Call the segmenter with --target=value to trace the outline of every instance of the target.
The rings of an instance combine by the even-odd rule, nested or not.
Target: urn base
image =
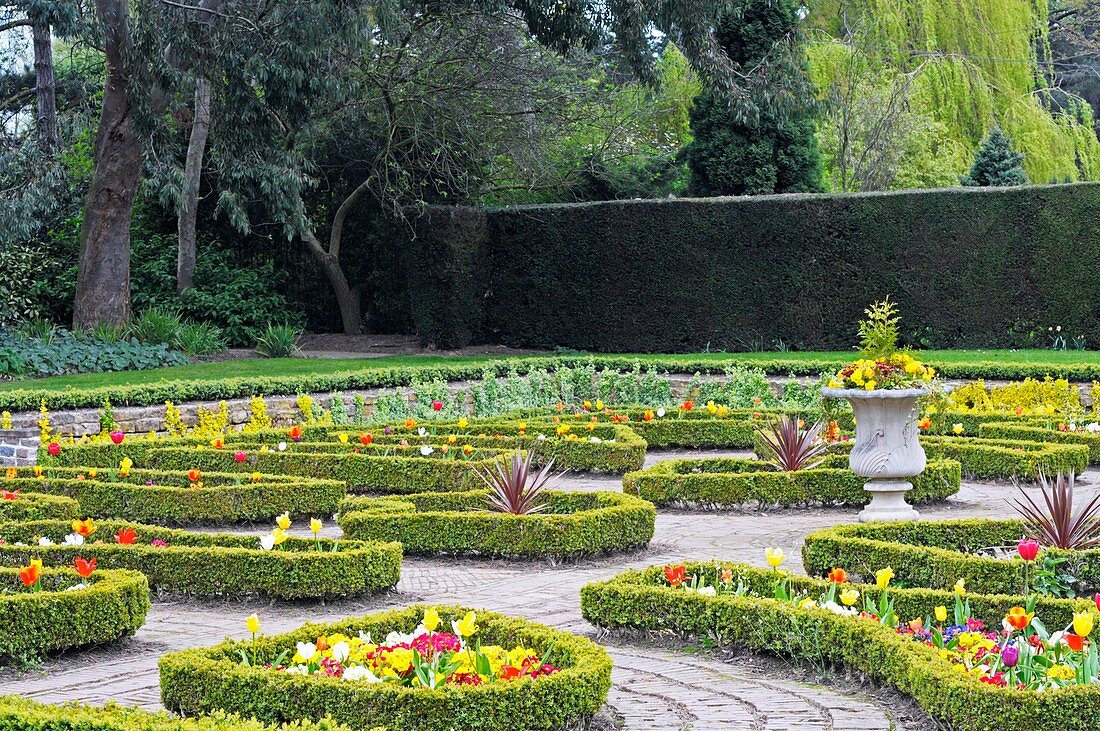
[[[865,482],[864,489],[871,494],[871,501],[859,514],[859,522],[889,522],[910,521],[919,519],[919,513],[905,501],[905,493],[913,487],[908,481],[900,479],[878,479]]]

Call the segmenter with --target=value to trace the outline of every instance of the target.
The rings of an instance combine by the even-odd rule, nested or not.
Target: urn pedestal
[[[925,389],[872,390],[826,388],[821,391],[824,397],[847,399],[852,405],[856,421],[856,442],[850,454],[849,464],[852,471],[867,480],[864,487],[871,495],[871,501],[859,515],[860,522],[916,520],[920,514],[905,501],[905,493],[913,487],[908,479],[923,472],[926,465],[926,456],[918,438],[918,398],[927,394]]]

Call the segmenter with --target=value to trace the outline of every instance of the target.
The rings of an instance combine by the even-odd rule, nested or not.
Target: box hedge
[[[1100,685],[1079,686],[1040,693],[993,686],[962,672],[934,648],[922,645],[877,622],[838,615],[822,608],[802,608],[761,596],[771,596],[776,575],[769,571],[733,565],[735,571],[759,596],[722,595],[714,598],[666,586],[661,567],[626,572],[610,580],[584,586],[581,592],[582,616],[604,629],[626,628],[678,633],[712,639],[722,646],[739,646],[813,662],[814,666],[843,665],[909,695],[933,718],[956,731],[1046,731],[1057,728],[1072,731],[1092,731],[1100,726]],[[900,620],[930,616],[937,605],[951,606],[955,600],[951,592],[911,589],[890,589]],[[1065,627],[1071,620],[1073,610],[1096,612],[1090,600],[1039,599],[1036,612],[1048,628]],[[973,615],[996,627],[1010,607],[1020,605],[1020,596],[967,594]],[[792,576],[795,591],[819,595],[828,585],[822,581]],[[880,591],[873,586],[856,585],[862,593],[876,600]],[[689,565],[688,573],[715,566]]]
[[[43,569],[41,580],[42,592],[25,591],[18,577],[19,568],[0,568],[0,586],[19,587],[15,592],[0,590],[0,616],[5,627],[0,635],[0,664],[13,660],[18,661],[85,646],[104,643],[132,634],[143,625],[150,606],[149,584],[145,576],[135,571],[95,570],[86,580],[69,568]],[[85,583],[85,588],[70,588]]]
[[[248,667],[240,664],[240,650],[252,651],[252,642],[226,642],[218,646],[166,654],[160,660],[162,697],[165,707],[185,715],[198,715],[221,709],[271,723],[328,717],[357,729],[380,725],[391,731],[516,731],[548,731],[584,726],[603,704],[610,688],[612,663],[606,651],[590,640],[524,620],[478,611],[479,641],[509,647],[522,644],[544,654],[553,647],[553,663],[562,670],[543,677],[439,689],[407,688],[385,683],[346,682],[338,678],[296,675],[260,667]],[[292,633],[257,638],[258,652],[272,656],[300,641],[314,641],[320,636],[340,633],[354,636],[363,631],[380,638],[392,631],[410,632],[423,617],[424,606],[414,606],[325,625],[309,624]],[[468,611],[458,607],[437,607],[443,626]]]
[[[403,496],[399,499],[350,497],[341,506],[339,522],[345,536],[352,539],[401,542],[405,554],[467,554],[490,557],[553,558],[574,558],[646,546],[653,537],[656,510],[651,503],[631,496],[612,492],[545,492],[546,511],[534,514],[518,515],[487,511],[488,490],[464,493],[427,493]]]
[[[770,470],[763,462],[749,458],[712,458],[668,460],[642,471],[629,473],[623,477],[623,490],[660,506],[703,507],[797,506],[811,504],[840,505],[865,505],[871,497],[863,488],[865,480],[848,470],[846,456],[832,455],[818,468],[789,472]],[[961,471],[958,463],[950,460],[930,460],[924,473],[912,479],[913,489],[906,495],[909,502],[918,503],[940,500],[958,492],[961,484]]]
[[[340,481],[278,475],[262,475],[257,483],[250,476],[228,473],[202,472],[201,488],[195,487],[184,471],[133,470],[124,478],[115,470],[104,470],[95,479],[87,478],[88,469],[49,467],[40,479],[35,478],[28,468],[24,468],[14,480],[0,476],[0,489],[13,489],[23,486],[51,495],[70,497],[74,507],[78,501],[80,515],[157,524],[222,523],[266,521],[284,512],[299,516],[332,516],[346,493],[346,486]],[[78,517],[74,515],[40,515],[37,519],[53,517]],[[0,501],[0,521],[4,520],[4,506]]]
[[[44,485],[38,483],[30,484],[12,485],[0,478],[0,490],[6,490],[15,495],[14,499],[0,499],[0,523],[12,521],[60,519],[72,519],[81,517],[82,510],[77,501],[62,495],[50,494],[46,492],[28,492],[33,489],[43,489]]]
[[[979,434],[982,438],[1020,440],[1025,440],[1058,444],[1087,445],[1089,452],[1089,464],[1100,464],[1100,432],[1076,431],[1062,431],[1051,426],[1033,425],[1002,422],[991,422],[980,425]]]
[[[263,595],[286,599],[341,597],[382,590],[396,585],[400,577],[401,553],[400,544],[291,538],[274,550],[261,550],[257,535],[198,533],[119,521],[96,521],[98,539],[102,535],[103,544],[90,539],[81,546],[62,546],[64,536],[72,531],[69,523],[58,520],[0,524],[0,565],[20,566],[37,556],[48,566],[70,565],[76,556],[98,559],[100,568],[137,570],[146,575],[153,589],[207,596]],[[126,527],[137,531],[137,543],[121,546],[111,537]],[[49,538],[55,545],[35,545],[39,537]],[[167,545],[155,547],[151,542],[158,539]]]
[[[888,524],[840,525],[806,535],[802,552],[804,567],[809,574],[822,574],[834,566],[843,566],[857,576],[869,577],[869,572],[884,566],[893,566],[898,580],[910,585],[938,589],[950,588],[958,578],[964,578],[968,588],[981,593],[1009,593],[1022,591],[1025,566],[1023,561],[1015,557],[1015,545],[1028,534],[1023,520],[998,520],[969,519],[961,520],[904,522]],[[1062,568],[1077,579],[1074,589],[1080,595],[1100,592],[1100,549],[1073,551],[1047,549],[1043,553],[1070,559]],[[1004,547],[1011,560],[976,554],[978,550],[991,547]]]

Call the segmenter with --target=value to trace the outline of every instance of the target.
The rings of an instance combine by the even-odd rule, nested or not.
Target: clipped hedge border
[[[0,499],[0,523],[14,521],[61,519],[71,519],[82,517],[81,507],[76,500],[61,495],[49,494],[43,490],[44,485],[37,483],[12,485],[10,481],[0,479],[0,490],[19,491],[15,499]]]
[[[892,524],[840,525],[806,535],[802,552],[804,567],[809,574],[823,574],[834,566],[842,565],[858,576],[870,576],[869,572],[884,566],[893,566],[898,580],[912,585],[936,589],[949,589],[958,578],[965,578],[968,589],[982,593],[1010,593],[1022,591],[1025,565],[1021,559],[1002,560],[971,553],[978,549],[1004,545],[1013,557],[1016,543],[1028,534],[1023,520],[998,520],[968,519],[962,520],[901,522]],[[1063,568],[1078,579],[1075,589],[1078,594],[1087,595],[1100,591],[1100,549],[1073,551],[1046,549],[1043,553],[1070,558]]]
[[[574,558],[646,546],[653,537],[656,511],[651,503],[631,496],[613,492],[544,492],[548,505],[545,512],[527,515],[519,515],[485,511],[488,489],[464,493],[426,493],[403,496],[399,499],[351,497],[345,500],[338,519],[346,537],[351,539],[401,542],[405,554],[468,554],[491,557],[550,558]]]
[[[750,458],[713,458],[668,460],[642,471],[626,474],[623,479],[623,493],[636,495],[659,506],[700,507],[797,506],[811,504],[840,505],[865,505],[871,497],[863,488],[865,480],[848,470],[846,456],[832,455],[818,468],[793,472],[769,471],[764,463]],[[913,488],[906,497],[912,504],[940,500],[958,492],[961,485],[961,469],[957,462],[950,460],[929,460],[925,472],[912,479]]]
[[[70,704],[63,705],[43,704],[16,695],[0,696],[0,727],[6,731],[162,731],[273,731],[270,727],[255,721],[221,713],[193,719],[182,719],[163,712],[153,713],[141,709],[114,705],[99,707]],[[342,727],[327,721],[316,723],[304,721],[294,725],[294,731],[347,731],[346,727]]]
[[[1016,415],[1012,412],[958,411],[950,410],[941,410],[926,415],[930,422],[928,428],[922,432],[927,435],[954,436],[954,427],[957,423],[962,426],[963,430],[962,436],[980,436],[981,427],[988,423],[1010,423],[1028,426],[1048,424],[1059,417],[1040,416],[1027,414]]]
[[[663,586],[661,567],[625,572],[608,581],[585,585],[581,591],[582,616],[602,628],[635,628],[714,638],[721,645],[738,645],[787,657],[797,657],[818,664],[845,665],[911,696],[929,715],[957,731],[1046,731],[1056,728],[1071,731],[1092,731],[1100,726],[1100,685],[1082,686],[1040,693],[995,687],[959,671],[934,648],[923,646],[876,622],[840,616],[821,608],[803,608],[766,598],[727,595],[711,597]],[[899,617],[929,616],[936,605],[952,605],[953,593],[918,589],[890,589]],[[1008,609],[1021,603],[1020,597],[968,594],[972,613],[990,626],[998,626]],[[1071,622],[1073,610],[1082,611],[1091,606],[1092,601],[1040,599],[1037,613],[1050,628]],[[770,571],[735,565],[734,570],[759,594],[770,597],[775,579]],[[822,581],[793,576],[795,590],[818,594],[828,585]],[[856,585],[861,592],[875,599],[880,594],[875,586]],[[688,566],[689,573],[702,567]]]
[[[542,653],[553,647],[553,662],[562,669],[553,675],[473,686],[456,686],[437,690],[399,687],[391,684],[349,682],[334,678],[295,675],[240,665],[239,652],[253,648],[251,642],[228,642],[212,647],[165,654],[159,661],[163,704],[169,709],[189,716],[222,709],[270,723],[326,717],[360,729],[382,724],[390,731],[515,731],[555,731],[585,724],[603,704],[610,688],[612,663],[606,651],[590,640],[524,620],[478,610],[479,638],[482,644],[523,645]],[[393,631],[409,632],[421,619],[425,606],[414,606],[324,625],[308,624],[291,633],[257,639],[258,651],[273,654],[300,641],[314,641],[318,636],[340,633],[354,636],[362,631],[381,638]],[[468,610],[456,607],[437,607],[444,627]]]
[[[226,523],[265,521],[284,512],[299,516],[332,516],[346,493],[346,486],[340,481],[263,474],[259,482],[253,483],[250,477],[241,474],[205,472],[201,475],[202,488],[192,488],[186,473],[152,470],[133,470],[124,479],[113,470],[93,479],[86,478],[87,469],[52,467],[45,470],[41,479],[35,478],[29,468],[22,468],[16,480],[0,476],[0,488],[11,490],[23,486],[51,495],[69,497],[79,503],[80,517],[110,518],[155,524]],[[39,518],[79,516],[75,515],[40,515]],[[0,521],[4,520],[3,507],[0,503]]]
[[[64,536],[72,531],[69,523],[58,521],[29,522],[0,524],[0,537],[8,543],[0,546],[0,564],[17,567],[38,556],[48,566],[70,565],[76,556],[97,558],[100,569],[128,569],[144,573],[153,589],[205,596],[256,594],[284,599],[323,598],[354,595],[391,588],[399,581],[402,552],[399,544],[324,540],[317,541],[292,537],[275,550],[261,551],[257,535],[193,533],[175,529],[117,521],[97,521],[97,535],[108,541],[119,529],[133,528],[141,542],[129,545],[87,542],[81,546],[60,546]],[[56,545],[46,546],[13,544],[36,544],[39,535],[50,538]],[[155,538],[168,543],[162,547],[150,545]]]
[[[0,615],[3,619],[3,630],[0,634],[0,662],[25,659],[85,646],[109,642],[133,633],[144,624],[150,606],[149,584],[145,576],[135,571],[97,570],[84,580],[74,570],[67,569],[44,569],[41,580],[43,590],[38,592],[20,591],[12,593],[0,592]],[[18,577],[19,568],[0,568],[0,585],[22,586]],[[81,583],[87,584],[86,588],[78,589],[63,588]]]
[[[1023,425],[1001,422],[989,422],[981,425],[979,434],[982,438],[999,439],[1022,440],[1060,444],[1084,445],[1089,448],[1089,465],[1100,464],[1100,433],[1092,433],[1084,431],[1069,432],[1038,425]]]

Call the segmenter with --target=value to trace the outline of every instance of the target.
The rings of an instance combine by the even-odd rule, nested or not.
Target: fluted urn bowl
[[[919,441],[918,399],[929,392],[921,388],[887,390],[839,389],[826,388],[821,390],[824,397],[847,399],[852,406],[856,422],[856,440],[850,454],[849,464],[852,471],[867,480],[863,488],[871,494],[871,500],[859,516],[860,522],[916,520],[920,515],[905,500],[905,493],[913,487],[908,479],[923,472],[926,465],[926,455]]]

